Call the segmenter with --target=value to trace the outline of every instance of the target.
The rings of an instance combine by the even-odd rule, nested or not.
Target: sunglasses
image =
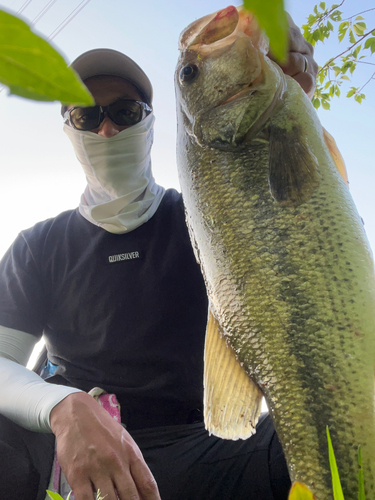
[[[69,124],[75,129],[83,131],[89,131],[99,127],[105,117],[105,112],[116,125],[129,127],[138,123],[146,116],[151,113],[152,109],[148,104],[139,101],[124,99],[119,99],[108,106],[74,107],[66,111],[63,116],[64,122]]]

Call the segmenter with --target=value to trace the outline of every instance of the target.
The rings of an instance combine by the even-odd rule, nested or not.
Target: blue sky
[[[156,180],[167,187],[178,187],[175,159],[175,109],[173,76],[178,54],[178,34],[193,20],[227,6],[228,1],[216,0],[171,2],[166,0],[131,2],[120,0],[92,0],[53,41],[69,62],[84,51],[98,47],[107,47],[123,51],[135,60],[149,76],[154,86],[155,136],[153,151],[153,164]],[[0,127],[1,140],[0,161],[0,207],[3,225],[0,243],[1,256],[20,230],[31,226],[36,222],[53,216],[64,210],[76,207],[85,184],[85,179],[68,140],[63,132],[59,103],[43,104],[7,96],[7,90],[0,93],[1,122]],[[333,102],[331,111],[319,111],[320,120],[335,138],[347,164],[352,195],[363,218],[371,245],[375,248],[374,192],[375,176],[375,143],[373,126],[375,111],[375,80],[366,87],[367,99],[360,105],[344,96]],[[80,4],[81,0],[57,0],[34,28],[46,37]],[[310,0],[289,0],[286,5],[297,25],[301,26],[316,3]],[[373,0],[346,0],[342,8],[346,17],[373,7]],[[321,64],[338,51],[345,49],[329,41],[316,49],[316,60]],[[32,0],[22,14],[25,20],[32,21],[47,4],[48,0]],[[361,85],[371,76],[374,66],[362,65],[360,71],[356,72],[353,85]],[[16,12],[24,4],[25,0],[0,0],[0,7]],[[375,14],[367,13],[368,25],[375,28]]]

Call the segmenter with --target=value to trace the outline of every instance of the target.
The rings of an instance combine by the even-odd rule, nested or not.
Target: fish
[[[328,452],[326,427],[330,431],[346,500],[355,500],[358,492],[358,447],[361,446],[367,499],[375,499],[374,373],[375,351],[375,281],[373,257],[362,222],[348,188],[343,161],[331,136],[324,130],[310,101],[299,85],[268,57],[268,42],[251,12],[230,6],[193,22],[180,35],[175,81],[177,116],[177,165],[190,238],[206,284],[209,301],[204,364],[204,419],[209,432],[225,439],[248,439],[254,433],[263,395],[286,458],[291,481],[305,484],[319,500],[333,500]]]

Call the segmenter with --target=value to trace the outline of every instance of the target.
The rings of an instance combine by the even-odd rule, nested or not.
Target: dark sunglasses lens
[[[117,125],[124,126],[131,126],[141,121],[143,116],[143,109],[141,105],[134,101],[120,100],[110,105],[108,109],[108,113],[113,120]]]
[[[70,115],[73,125],[79,130],[87,131],[94,129],[98,127],[100,123],[100,109],[98,105],[94,107],[78,108],[73,109]]]

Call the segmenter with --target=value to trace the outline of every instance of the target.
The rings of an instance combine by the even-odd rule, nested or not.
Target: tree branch
[[[320,27],[320,26],[327,17],[339,7],[342,6],[345,1],[346,0],[342,0],[342,2],[336,6],[337,7],[331,9],[331,10],[326,13],[322,13],[321,16],[317,22],[316,20],[315,26]],[[312,25],[311,30],[313,27]]]
[[[340,54],[332,58],[324,64],[324,66],[319,70],[317,75],[323,71],[324,69],[330,65],[330,63],[337,59],[339,57],[345,54],[349,51],[364,39],[371,34],[374,30],[374,28],[371,29],[371,30],[360,38],[353,44]]]
[[[375,63],[371,63],[362,61],[357,60],[359,61],[356,61],[357,63],[362,64],[372,65],[375,66]]]
[[[373,79],[374,79],[375,73],[375,71],[370,78],[361,88],[357,93],[358,94],[362,91],[365,86]]]
[[[342,20],[343,21],[349,20],[356,16],[361,15],[359,14],[365,13],[370,11],[375,10],[375,8],[371,8],[371,9],[366,10],[358,13],[352,16]]]

